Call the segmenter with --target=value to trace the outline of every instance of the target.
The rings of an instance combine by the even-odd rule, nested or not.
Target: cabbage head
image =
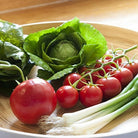
[[[44,30],[30,34],[28,36],[25,40],[23,48],[29,54],[30,58],[37,66],[41,67],[38,71],[38,76],[47,80],[53,80],[58,79],[69,73],[81,66],[85,65],[90,66],[88,65],[93,65],[96,61],[97,60],[104,55],[107,50],[107,46],[106,41],[103,35],[96,29],[91,25],[86,23],[81,23],[78,18],[74,18],[74,19],[64,23],[56,28],[54,27]]]

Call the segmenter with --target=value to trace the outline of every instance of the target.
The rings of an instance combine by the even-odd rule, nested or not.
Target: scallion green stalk
[[[131,97],[127,98],[127,99],[122,101],[117,104],[113,105],[115,106],[110,106],[93,114],[88,116],[89,117],[87,117],[76,122],[74,123],[81,123],[92,120],[93,119],[95,119],[106,115],[110,113],[111,113],[119,108],[131,100],[132,100],[132,97]]]
[[[95,133],[98,131],[113,120],[114,119],[120,115],[133,106],[138,104],[138,75],[136,75],[136,76],[121,93],[117,96],[107,101],[97,105],[90,107],[71,113],[64,113],[61,118],[60,116],[60,122],[61,120],[62,124],[58,125],[59,127],[56,126],[51,129],[50,128],[47,132],[47,134],[54,135],[54,134],[59,135],[65,134],[66,135],[86,135]]]
[[[107,101],[97,105],[83,109],[72,113],[64,113],[62,116],[65,121],[67,126],[73,123],[86,117],[101,110],[113,105],[117,104],[122,101],[125,100],[130,97],[134,98],[135,97],[138,95],[138,75],[136,76],[137,80],[133,86],[133,88],[128,90],[127,92],[123,93],[122,94],[111,99]]]
[[[95,119],[91,121],[89,121],[82,123],[75,123],[70,126],[76,135],[77,134],[91,134],[96,132],[102,128],[114,119],[120,115],[133,106],[137,104],[138,104],[138,95],[137,97],[126,104],[113,112],[102,117]]]

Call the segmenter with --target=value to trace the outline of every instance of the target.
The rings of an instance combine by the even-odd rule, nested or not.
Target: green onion
[[[71,113],[64,113],[60,119],[59,123],[60,122],[62,122],[62,124],[54,127],[53,128],[48,130],[47,133],[48,134],[54,134],[59,135],[63,134],[68,135],[73,134],[71,135],[91,134],[95,133],[110,122],[117,117],[133,106],[138,104],[138,75],[136,75],[134,79],[124,88],[120,94],[113,98],[107,101],[97,105],[90,107]]]
[[[138,75],[136,75],[132,82],[129,85],[128,83],[127,89],[123,90],[120,95],[117,96],[107,101],[97,105],[90,107],[86,108],[82,110],[71,113],[66,113],[62,115],[64,116],[62,116],[64,119],[66,123],[66,125],[72,124],[72,123],[84,118],[85,117],[86,117],[94,113],[106,108],[110,106],[114,106],[115,105],[123,100],[125,100],[130,97],[134,98],[134,96],[135,98],[137,94],[138,96]],[[134,82],[134,86],[133,84]],[[127,90],[128,88],[128,92]],[[130,88],[132,89],[129,89]]]
[[[74,130],[75,134],[91,134],[96,132],[103,127],[113,120],[115,118],[127,110],[131,107],[137,104],[138,104],[138,97],[136,97],[136,98],[126,104],[120,108],[113,112],[102,117],[95,119],[91,121],[89,121],[82,123],[76,124],[76,123],[70,126]]]

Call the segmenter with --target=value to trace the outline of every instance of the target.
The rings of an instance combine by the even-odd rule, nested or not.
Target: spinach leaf
[[[11,84],[14,84],[15,80],[22,81],[22,78],[24,81],[24,75],[29,75],[27,74],[31,71],[30,70],[34,64],[35,63],[30,62],[29,57],[23,48],[24,39],[22,30],[21,26],[20,26],[16,24],[1,20],[0,21],[0,83],[4,85],[2,87],[0,84],[0,89],[7,90],[5,93],[10,93],[13,89],[13,87],[11,87]],[[9,89],[7,89],[3,87],[7,87]],[[23,72],[24,74],[23,76]],[[12,85],[14,86],[16,85]]]
[[[0,60],[0,81],[5,81],[18,80],[22,74],[22,77],[24,77],[24,76],[20,68],[17,66],[13,64],[11,64],[8,62],[7,62]]]
[[[25,54],[24,50],[14,45],[9,42],[2,42],[0,39],[0,51],[1,51],[0,53],[3,53],[0,55],[0,59],[3,60],[9,61],[11,64],[15,64],[19,66],[23,69],[26,65],[28,61],[28,57],[29,58],[27,54]]]
[[[14,81],[0,81],[0,94],[5,95],[3,96],[8,96],[8,98],[11,94],[13,90],[17,85],[17,82],[13,80]]]
[[[8,22],[9,21],[0,20],[0,40],[4,42],[8,42],[12,43],[12,44],[17,46],[18,47],[22,47],[24,40],[23,36],[22,27],[16,24]]]

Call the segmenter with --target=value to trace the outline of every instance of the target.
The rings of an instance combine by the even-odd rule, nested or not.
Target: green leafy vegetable
[[[19,25],[7,22],[7,21],[0,20],[0,85],[0,89],[6,93],[10,93],[15,86],[15,82],[15,80],[19,80],[23,77],[22,72],[23,70],[24,75],[27,75],[30,71],[31,68],[33,64],[29,61],[29,57],[25,52],[23,48],[24,39],[22,29]],[[14,84],[14,85],[10,85],[13,84]]]
[[[21,67],[22,68],[24,68],[26,65],[28,60],[28,56],[25,54],[24,50],[16,46],[9,42],[2,42],[0,39],[0,49],[2,54],[0,55],[0,59],[3,60],[9,61],[10,63],[15,64]]]
[[[8,42],[12,43],[12,44],[17,46],[18,47],[22,47],[24,41],[22,29],[19,25],[15,24],[2,20],[0,20],[0,40],[4,42]]]
[[[84,23],[80,23],[79,19],[78,18],[74,18],[74,19],[65,23],[61,25],[56,28],[52,28],[33,33],[28,36],[25,40],[24,46],[23,47],[25,51],[29,54],[32,61],[37,65],[43,68],[38,71],[38,76],[42,78],[44,78],[48,80],[54,80],[60,78],[69,73],[74,69],[85,64],[86,65],[91,65],[95,63],[97,59],[98,59],[104,55],[107,49],[106,41],[103,35],[96,29],[91,25],[89,24]]]
[[[17,66],[9,63],[10,62],[6,62],[2,60],[0,60],[0,64],[1,62],[0,67],[0,74],[2,77],[1,76],[0,81],[11,81],[9,80],[13,81],[11,80],[17,80],[17,78],[21,75],[23,79],[24,80],[25,80],[24,77],[22,70]]]

